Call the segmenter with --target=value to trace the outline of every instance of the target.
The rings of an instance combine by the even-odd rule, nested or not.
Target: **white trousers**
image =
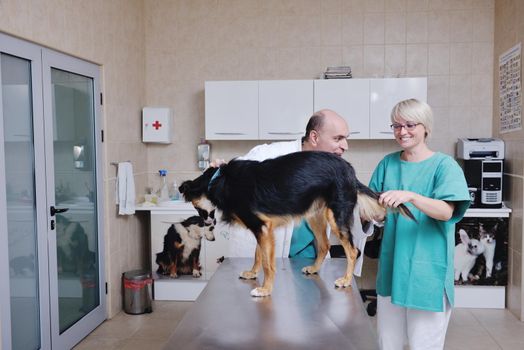
[[[447,300],[447,296],[444,296],[444,302],[445,306],[443,312],[436,312],[407,308],[395,305],[391,303],[391,297],[377,296],[377,327],[380,346],[381,350],[400,350],[404,349],[404,345],[408,344],[410,350],[423,350],[421,349],[441,350],[444,348],[444,344],[446,332],[451,314],[451,307]]]

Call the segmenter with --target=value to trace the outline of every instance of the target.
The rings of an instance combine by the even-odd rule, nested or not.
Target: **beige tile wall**
[[[328,65],[351,65],[354,77],[428,76],[428,98],[435,111],[436,125],[431,147],[453,155],[457,137],[491,136],[494,10],[494,1],[464,1],[448,0],[438,1],[404,0],[345,1],[341,0],[318,1],[310,0],[154,1],[145,0],[146,41],[146,91],[148,104],[169,106],[175,111],[174,144],[167,146],[149,146],[148,151],[150,183],[155,185],[158,180],[155,171],[166,168],[179,179],[196,175],[196,145],[204,133],[204,80],[299,79],[318,78]],[[349,161],[353,162],[361,179],[367,182],[374,167],[384,154],[397,149],[394,141],[350,141]],[[259,141],[212,141],[212,157],[229,159],[245,153]]]
[[[504,139],[506,146],[506,174],[505,179],[508,186],[506,193],[509,205],[512,209],[510,224],[509,257],[510,268],[507,306],[520,320],[524,322],[524,292],[523,283],[524,279],[523,262],[524,243],[522,238],[524,219],[523,207],[524,195],[524,130],[516,131],[504,134],[499,134],[499,110],[498,105],[499,101],[498,86],[499,82],[498,69],[498,58],[502,53],[524,40],[524,0],[509,0],[507,1],[497,1],[495,9],[495,36],[494,55],[495,59],[494,66],[495,71],[493,82],[494,95],[493,114],[493,127],[494,135]]]
[[[174,176],[178,181],[196,176],[196,145],[204,133],[204,81],[209,80],[292,79],[311,79],[319,77],[328,65],[350,65],[354,77],[428,76],[428,99],[435,112],[435,133],[430,143],[434,149],[454,155],[457,137],[479,137],[492,135],[494,1],[452,0],[353,0],[253,0],[211,1],[146,1],[146,91],[148,104],[169,106],[175,111],[174,144],[167,146],[149,146],[148,151],[149,183],[155,185],[158,181],[157,170],[163,168],[170,170],[170,181]],[[375,166],[385,154],[398,149],[394,141],[350,141],[347,157],[354,165],[361,180],[367,183]],[[212,157],[228,159],[244,154],[260,141],[212,141]],[[363,274],[375,275],[376,262],[367,259]],[[373,288],[363,279],[358,282],[365,288]]]
[[[0,30],[100,64],[103,72],[103,89],[105,94],[104,121],[106,131],[105,158],[107,271],[110,284],[109,315],[114,315],[121,307],[120,276],[123,271],[142,266],[146,227],[137,217],[121,218],[116,216],[113,192],[115,169],[107,164],[112,161],[133,160],[138,191],[157,183],[156,170],[166,168],[180,180],[196,176],[196,145],[204,133],[204,80],[280,79],[309,79],[319,77],[327,65],[351,65],[354,77],[411,76],[429,76],[428,98],[435,111],[436,129],[431,144],[434,149],[453,154],[457,136],[491,136],[494,10],[494,0],[323,0],[166,0],[58,1],[0,0]],[[145,105],[169,106],[175,113],[173,145],[144,146],[140,141],[140,110]],[[375,165],[383,155],[396,149],[395,141],[351,141],[348,159],[353,162],[362,180],[367,181]],[[258,142],[222,142],[212,142],[212,156],[228,159],[246,152]]]
[[[5,32],[101,65],[102,77],[102,89],[104,93],[103,122],[105,132],[104,155],[105,217],[106,277],[109,283],[108,308],[110,318],[121,309],[121,285],[120,280],[122,272],[146,266],[143,252],[145,244],[145,231],[136,217],[117,217],[114,196],[114,188],[116,168],[108,164],[113,161],[132,160],[136,176],[137,188],[144,188],[147,181],[147,149],[140,141],[141,130],[140,113],[145,101],[145,58],[143,0],[83,0],[67,1],[45,0],[34,1],[24,0],[0,0],[0,31]]]

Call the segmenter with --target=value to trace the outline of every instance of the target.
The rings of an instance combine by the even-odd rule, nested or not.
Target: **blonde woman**
[[[431,109],[426,103],[413,99],[398,102],[391,112],[391,119],[394,136],[401,150],[386,156],[377,166],[370,181],[370,188],[381,193],[379,201],[388,207],[396,207],[402,203],[406,204],[416,217],[417,223],[394,213],[389,213],[385,225],[380,255],[376,289],[378,295],[377,322],[380,347],[384,350],[404,348],[404,344],[409,344],[411,350],[422,349],[442,349],[454,299],[454,271],[453,264],[455,223],[460,221],[468,207],[470,198],[463,172],[453,158],[442,153],[432,151],[426,142],[433,129],[433,117]]]

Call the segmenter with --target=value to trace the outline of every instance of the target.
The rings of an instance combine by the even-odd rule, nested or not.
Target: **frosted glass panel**
[[[2,103],[5,151],[5,169],[7,204],[7,217],[10,278],[10,293],[12,344],[12,349],[40,349],[39,297],[37,236],[36,232],[36,210],[34,162],[34,152],[32,122],[31,66],[29,61],[1,53]]]
[[[54,140],[53,146],[55,186],[55,200],[57,208],[67,208],[67,211],[56,215],[58,290],[59,320],[60,334],[72,326],[100,304],[98,270],[98,245],[96,197],[94,117],[93,79],[69,72],[52,68],[51,72]]]

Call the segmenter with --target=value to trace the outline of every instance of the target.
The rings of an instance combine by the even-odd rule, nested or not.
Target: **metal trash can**
[[[124,301],[124,311],[129,314],[135,314],[152,313],[152,280],[150,272],[143,270],[134,270],[123,273]]]

